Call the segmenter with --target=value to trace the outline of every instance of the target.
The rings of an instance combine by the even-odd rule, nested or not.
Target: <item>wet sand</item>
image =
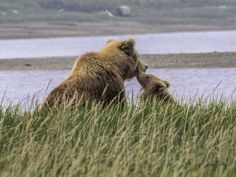
[[[228,52],[230,53],[215,53],[193,54],[176,54],[154,55],[142,55],[141,60],[151,68],[213,68],[222,67],[229,68],[236,67],[236,52],[234,53]],[[76,58],[77,57],[56,57],[54,58],[38,58],[24,59],[20,59],[0,60],[0,71],[21,70],[64,70],[71,69]]]
[[[0,29],[0,39],[8,39],[45,38],[57,37],[80,36],[90,36],[113,35],[132,34],[155,33],[172,32],[195,31],[227,30],[231,30],[236,29],[236,26],[224,25],[195,24],[184,24],[180,22],[177,24],[175,23],[173,24],[170,22],[166,24],[158,23],[145,23],[144,20],[138,21],[116,21],[94,22],[56,22],[52,23],[48,22],[33,22],[25,23],[26,22],[19,23],[5,23],[1,24]]]

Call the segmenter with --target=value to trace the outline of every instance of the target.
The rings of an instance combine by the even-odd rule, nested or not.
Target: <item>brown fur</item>
[[[52,107],[56,105],[62,105],[62,104],[71,106],[72,105],[77,104],[81,105],[88,101],[107,103],[111,102],[115,99],[119,101],[125,100],[125,94],[124,81],[131,78],[137,76],[139,70],[146,72],[147,67],[143,64],[142,64],[136,51],[134,47],[136,42],[132,39],[127,40],[111,40],[106,43],[102,49],[97,52],[93,52],[87,53],[83,55],[76,60],[68,79],[64,81],[49,94],[44,103],[49,107]]]
[[[142,87],[143,92],[142,92],[140,97],[142,101],[143,100],[147,100],[146,99],[151,97],[152,99],[161,101],[166,102],[172,102],[172,103],[176,102],[175,100],[169,92],[168,89],[170,85],[168,81],[163,80],[151,74],[147,74],[141,71],[137,77],[137,78]]]

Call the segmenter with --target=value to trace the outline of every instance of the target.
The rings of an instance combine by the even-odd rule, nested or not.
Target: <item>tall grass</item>
[[[125,105],[112,105],[103,107],[102,105],[88,106],[74,110],[70,110],[56,109],[49,112],[45,111],[23,111],[18,107],[14,107],[0,108],[0,177],[7,177],[12,176],[17,177],[26,176],[41,177],[45,176],[54,177],[66,176],[64,177],[86,176],[103,177],[108,176],[139,177],[176,176],[174,177],[184,176],[188,177],[193,176],[199,177],[212,176],[223,177],[236,176],[236,103],[226,104],[222,102],[213,102],[206,104],[200,101],[199,103],[180,106],[148,102],[137,104],[132,103]]]

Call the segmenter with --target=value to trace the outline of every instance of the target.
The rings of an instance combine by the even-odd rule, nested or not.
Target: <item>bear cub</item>
[[[169,81],[163,80],[151,74],[147,74],[141,71],[140,71],[137,77],[138,82],[139,82],[142,87],[142,90],[140,98],[141,100],[145,100],[148,98],[150,98],[157,101],[161,101],[165,103],[176,103],[176,101],[173,97],[169,92],[168,89],[170,85]]]

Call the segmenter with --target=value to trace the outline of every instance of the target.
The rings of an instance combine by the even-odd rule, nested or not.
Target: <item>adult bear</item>
[[[148,67],[139,60],[139,56],[135,48],[135,42],[132,38],[127,40],[110,40],[105,44],[103,48],[96,52],[90,52],[83,55],[78,58],[75,62],[72,70],[68,78],[64,81],[51,92],[45,100],[43,105],[50,107],[58,106],[59,105],[64,106],[83,105],[87,102],[103,103],[108,104],[114,101],[122,101],[126,99],[125,93],[124,82],[126,79],[130,79],[138,75],[139,71],[145,72]]]

